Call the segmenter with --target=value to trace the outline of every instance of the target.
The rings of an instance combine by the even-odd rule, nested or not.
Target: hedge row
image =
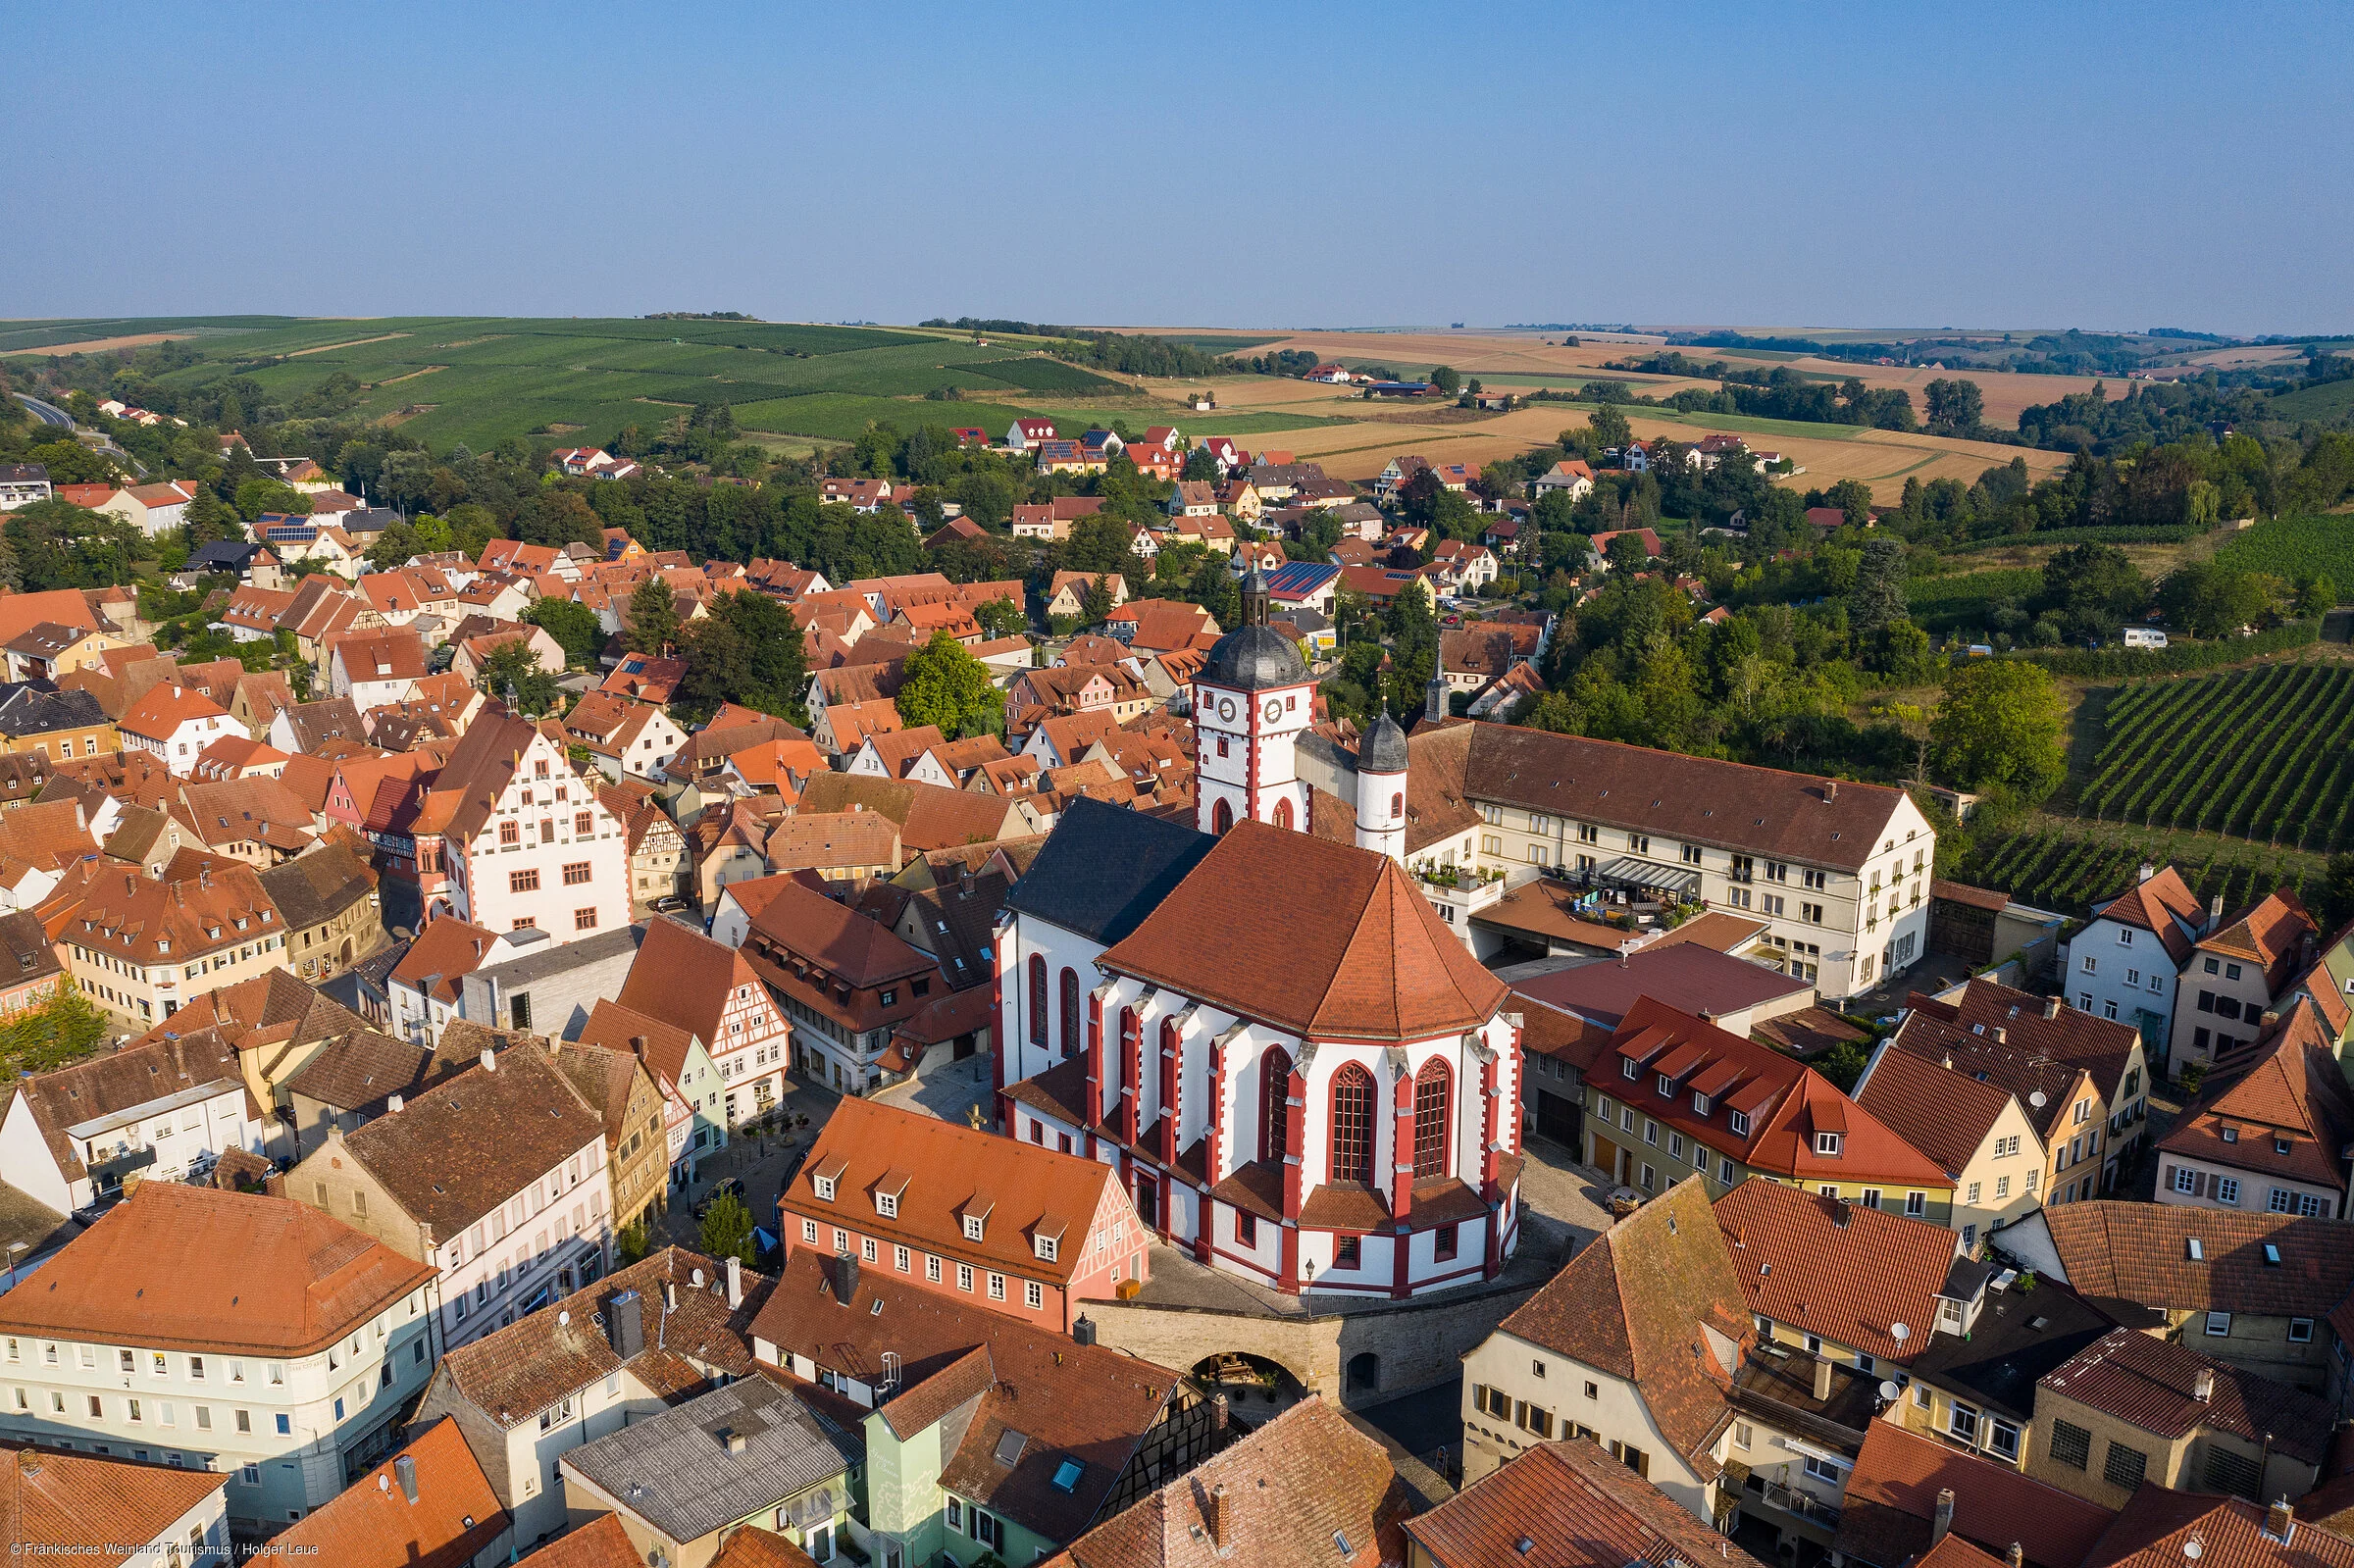
[[[2314,645],[2320,641],[2321,623],[2317,620],[2295,621],[2246,637],[2228,637],[2188,643],[2176,642],[2163,649],[2026,649],[2008,656],[2038,663],[2056,675],[2089,679],[2107,679],[2176,674],[2233,666],[2261,656]]]

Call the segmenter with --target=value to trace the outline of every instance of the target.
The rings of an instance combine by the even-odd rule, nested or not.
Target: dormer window
[[[815,1194],[820,1200],[831,1201],[836,1198],[836,1179],[829,1176],[813,1176],[812,1182]]]
[[[2236,1143],[2238,1139],[2238,1129],[2225,1125],[2221,1130],[2222,1140],[2226,1143]]]
[[[1838,1157],[1841,1151],[1842,1134],[1828,1132],[1818,1132],[1815,1135],[1814,1147],[1816,1155],[1825,1157]]]
[[[1712,1108],[1712,1101],[1710,1096],[1696,1090],[1692,1096],[1692,1103],[1695,1113],[1703,1117],[1710,1116]]]
[[[1631,1059],[1622,1059],[1622,1077],[1630,1082],[1639,1078],[1640,1064]]]
[[[1039,1236],[1034,1239],[1034,1251],[1042,1261],[1056,1262],[1058,1257],[1058,1238],[1045,1236]]]
[[[879,1216],[887,1218],[896,1218],[898,1214],[898,1197],[896,1193],[878,1192],[875,1196],[875,1204]]]
[[[1750,1124],[1747,1115],[1737,1110],[1728,1110],[1728,1128],[1736,1136],[1747,1136],[1750,1130]]]
[[[978,1241],[984,1240],[984,1222],[982,1216],[969,1214],[962,1217],[963,1236],[967,1240]]]
[[[1673,1082],[1666,1074],[1659,1074],[1657,1078],[1657,1090],[1663,1097],[1673,1098],[1674,1087]]]

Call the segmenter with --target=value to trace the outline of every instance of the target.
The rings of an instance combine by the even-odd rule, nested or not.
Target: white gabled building
[[[484,705],[434,784],[428,803],[448,796],[448,824],[443,834],[451,906],[461,919],[495,934],[532,926],[559,944],[631,923],[630,852],[623,825],[602,802],[592,782],[575,774],[562,750],[537,727],[495,704]]]
[[[156,757],[177,779],[189,776],[206,747],[226,734],[242,734],[245,728],[200,690],[167,683],[154,687],[126,713],[118,726],[126,748],[142,750]]]

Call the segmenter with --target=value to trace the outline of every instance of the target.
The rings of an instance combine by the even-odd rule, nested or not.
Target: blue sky
[[[737,308],[774,319],[902,321],[966,313],[1067,322],[1312,327],[1574,320],[1806,326],[2183,327],[2241,332],[2354,329],[2354,6],[1525,5],[788,6],[67,6],[0,0],[12,75],[0,316],[244,312],[580,314]]]

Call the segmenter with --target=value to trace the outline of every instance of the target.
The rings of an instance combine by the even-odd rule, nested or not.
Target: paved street
[[[740,1134],[727,1147],[700,1162],[692,1190],[675,1195],[663,1224],[664,1239],[688,1246],[699,1246],[699,1223],[692,1214],[693,1204],[725,1178],[736,1177],[745,1182],[745,1200],[755,1224],[774,1233],[777,1203],[791,1161],[809,1146],[842,1096],[834,1091],[788,1073],[783,1108],[796,1117],[807,1117],[807,1126],[765,1136]]]
[[[971,1114],[976,1107],[982,1111],[985,1125],[990,1119],[994,1077],[992,1056],[982,1054],[943,1066],[928,1075],[877,1090],[871,1097],[905,1110],[971,1125]]]

